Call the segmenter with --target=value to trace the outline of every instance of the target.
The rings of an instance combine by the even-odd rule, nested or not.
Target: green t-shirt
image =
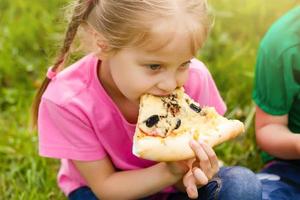
[[[288,128],[295,133],[300,133],[300,6],[298,6],[291,10],[274,23],[264,37],[260,45],[257,59],[255,76],[256,76],[253,93],[253,98],[257,105],[264,111],[269,114],[278,116],[288,114]],[[273,158],[267,154],[263,152],[263,160],[267,161]]]

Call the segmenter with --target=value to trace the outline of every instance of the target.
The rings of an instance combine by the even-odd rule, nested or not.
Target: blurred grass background
[[[59,165],[58,161],[39,157],[37,151],[37,134],[28,130],[30,111],[30,105],[35,91],[41,82],[55,52],[60,36],[64,29],[65,22],[63,18],[64,14],[61,8],[67,4],[68,0],[33,0],[29,1],[19,0],[1,0],[0,7],[0,135],[0,199],[24,199],[28,200],[49,199],[65,199],[56,184],[56,173]],[[246,166],[255,171],[259,170],[262,165],[259,155],[259,151],[255,145],[253,124],[254,106],[251,100],[251,93],[254,75],[254,69],[257,48],[260,40],[272,22],[292,7],[299,4],[299,0],[210,0],[211,9],[215,19],[214,26],[205,47],[201,50],[199,58],[207,64],[228,106],[227,117],[237,118],[245,122],[247,128],[246,132],[235,141],[225,143],[216,149],[218,156],[228,165],[239,165]]]

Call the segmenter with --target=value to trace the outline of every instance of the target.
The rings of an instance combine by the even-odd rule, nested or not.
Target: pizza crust
[[[189,145],[190,140],[202,141],[213,147],[235,137],[244,131],[244,127],[243,123],[237,120],[230,120],[218,114],[214,107],[202,107],[185,93],[183,88],[178,88],[171,95],[164,97],[159,97],[148,94],[142,96],[140,102],[140,107],[137,125],[133,140],[133,146],[132,150],[134,155],[146,159],[156,161],[175,161],[188,159],[194,157],[194,153]]]
[[[134,138],[133,153],[135,155],[142,158],[155,161],[175,161],[189,159],[195,156],[192,150],[189,145],[190,140],[202,141],[209,145],[213,147],[235,137],[244,131],[244,127],[243,123],[237,120],[231,120],[226,123],[221,124],[216,128],[219,130],[214,133],[216,134],[204,135],[199,136],[196,129],[189,132],[174,136],[169,136],[164,138],[157,136],[155,137],[147,135],[140,130],[137,130]]]

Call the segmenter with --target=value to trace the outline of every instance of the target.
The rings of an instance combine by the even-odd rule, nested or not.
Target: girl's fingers
[[[210,159],[205,151],[202,146],[197,142],[193,140],[192,139],[191,144],[192,149],[196,155],[196,157],[198,160],[200,166],[202,170],[206,173],[210,171],[212,167]]]
[[[194,140],[191,140],[190,143],[190,145],[192,149],[196,155],[196,159],[199,161],[209,161],[208,157],[203,148],[199,143]]]
[[[194,177],[196,181],[196,184],[199,186],[203,186],[207,184],[209,180],[206,174],[199,168],[193,168],[192,172],[193,172]]]
[[[200,166],[201,169],[208,178],[209,179],[211,179],[219,169],[218,160],[216,155],[213,149],[208,145],[204,143],[199,143],[193,140],[192,140],[190,144],[192,148],[196,155],[196,157],[199,163],[198,166]]]
[[[214,150],[208,145],[204,143],[200,143],[200,145],[201,145],[203,149],[206,153],[209,158],[211,166],[210,172],[211,171],[213,172],[212,176],[217,172],[219,171],[219,164],[218,159]],[[211,178],[210,176],[209,178]]]
[[[193,174],[191,170],[185,175],[184,174],[183,181],[183,185],[187,188],[192,185],[195,184],[195,180],[193,178]]]
[[[186,188],[186,191],[189,197],[189,198],[194,199],[198,197],[198,192],[196,182],[196,180],[192,172],[191,171],[185,175],[183,179],[183,183]]]
[[[198,198],[198,194],[197,187],[195,186],[193,187],[188,187],[186,190],[187,194],[190,199],[194,199]]]

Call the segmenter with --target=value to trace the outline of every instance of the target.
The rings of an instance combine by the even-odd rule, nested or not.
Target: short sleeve
[[[106,154],[104,149],[93,130],[81,117],[76,115],[71,111],[52,102],[46,99],[42,99],[39,109],[38,125],[39,143],[39,154],[46,157],[61,158],[86,161],[98,160],[103,158]]]
[[[272,115],[283,115],[288,113],[292,105],[299,86],[297,85],[295,77],[294,78],[295,67],[300,64],[299,59],[299,55],[297,56],[293,48],[287,50],[283,52],[279,58],[277,58],[271,55],[268,55],[268,51],[265,50],[261,47],[258,54],[256,66],[255,79],[253,94],[252,95],[254,100],[259,107],[266,112]]]
[[[203,63],[196,59],[193,59],[192,62],[191,68],[189,74],[189,78],[185,86],[186,92],[196,101],[201,105],[199,106],[208,106],[215,107],[216,111],[223,116],[226,111],[226,105],[223,100],[215,83],[209,71]]]

